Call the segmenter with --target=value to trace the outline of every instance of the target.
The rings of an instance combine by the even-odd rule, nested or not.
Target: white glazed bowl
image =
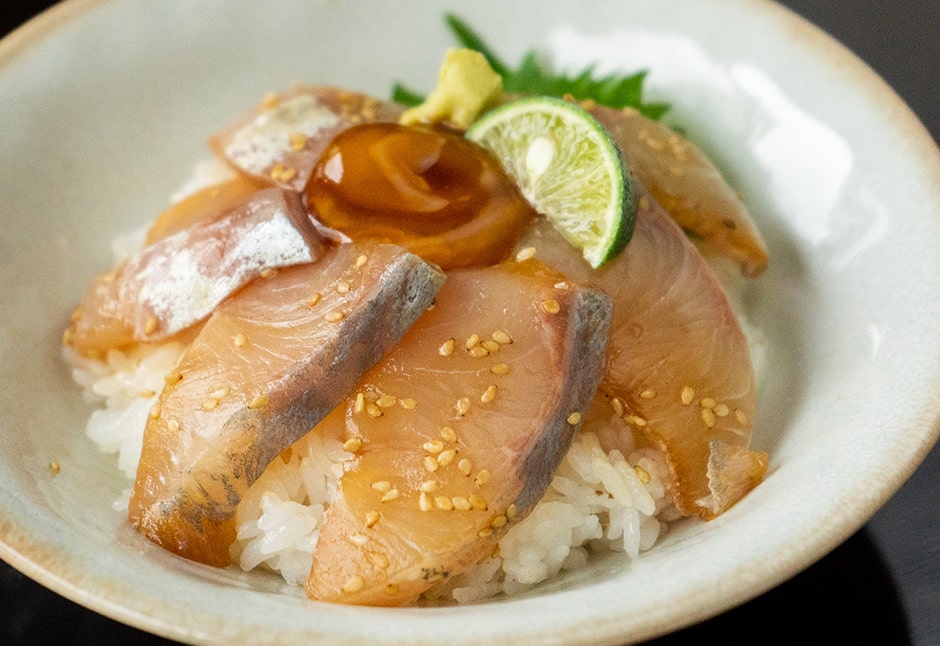
[[[779,6],[755,0],[705,0],[398,2],[199,0],[156,2],[72,0],[0,42],[0,295],[0,557],[48,587],[112,618],[179,640],[194,642],[284,642],[368,644],[615,643],[650,638],[743,603],[808,566],[857,530],[910,476],[940,432],[940,350],[934,324],[940,317],[940,163],[936,146],[904,105],[872,72],[834,41]],[[771,245],[772,266],[747,292],[747,314],[768,335],[768,371],[759,394],[756,446],[772,455],[767,481],[716,522],[680,522],[657,547],[632,564],[614,557],[517,599],[448,608],[375,609],[312,603],[271,578],[197,566],[163,552],[139,537],[110,505],[126,486],[112,459],[97,453],[81,431],[88,411],[59,358],[59,335],[85,283],[109,263],[109,240],[154,216],[207,150],[204,138],[266,93],[299,82],[339,84],[385,96],[396,79],[425,90],[432,85],[444,47],[453,44],[441,18],[451,8],[480,30],[510,62],[533,46],[571,70],[598,61],[598,71],[648,69],[651,92],[674,105],[671,115],[714,158],[751,206]]]

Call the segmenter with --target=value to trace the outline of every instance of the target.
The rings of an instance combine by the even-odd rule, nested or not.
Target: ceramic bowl
[[[940,162],[935,144],[905,106],[875,74],[829,37],[774,3],[750,0],[599,0],[324,2],[72,0],[36,19],[0,43],[0,258],[0,557],[54,591],[117,620],[181,641],[358,644],[622,643],[659,635],[741,604],[810,565],[858,529],[911,475],[940,432],[940,353],[935,323],[940,317]],[[447,608],[378,609],[313,603],[266,576],[200,567],[163,552],[138,536],[111,504],[127,486],[112,457],[100,454],[82,434],[88,410],[60,358],[60,334],[86,282],[110,263],[109,240],[141,225],[166,206],[168,197],[207,153],[206,137],[266,94],[298,82],[337,84],[387,97],[394,81],[431,88],[443,52],[453,42],[441,16],[452,9],[477,28],[509,62],[534,47],[570,71],[596,62],[598,72],[648,70],[650,96],[672,103],[670,119],[711,155],[752,209],[770,244],[772,264],[746,291],[746,313],[767,337],[767,372],[759,390],[755,445],[771,454],[767,480],[727,513],[711,523],[678,522],[657,546],[633,563],[612,557],[516,598]]]

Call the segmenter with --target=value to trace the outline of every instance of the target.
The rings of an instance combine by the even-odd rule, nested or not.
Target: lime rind
[[[602,125],[581,107],[569,101],[548,97],[528,97],[503,105],[483,115],[466,133],[467,137],[489,149],[502,163],[506,171],[516,182],[522,193],[538,212],[544,215],[569,242],[580,249],[586,260],[596,268],[622,252],[632,235],[636,215],[634,196],[627,167],[618,148]]]

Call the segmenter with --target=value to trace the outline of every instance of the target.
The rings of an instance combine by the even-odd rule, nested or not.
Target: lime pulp
[[[494,154],[534,208],[548,219],[569,242],[581,250],[584,257],[594,267],[598,267],[622,251],[632,235],[636,217],[635,200],[626,165],[618,148],[602,125],[585,110],[573,102],[549,97],[529,97],[513,101],[487,112],[470,127],[465,135]]]

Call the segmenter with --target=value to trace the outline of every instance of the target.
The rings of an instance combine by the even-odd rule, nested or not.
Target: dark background
[[[940,448],[938,444],[912,478],[864,528],[814,566],[761,597],[709,621],[650,643],[656,646],[680,645],[721,640],[732,643],[787,644],[810,638],[821,641],[921,646],[940,645],[940,508],[935,497],[940,490]],[[879,73],[901,96],[926,125],[936,142],[940,135],[940,0],[786,0],[782,2],[841,41]],[[171,642],[138,631],[84,609],[47,590],[0,562],[0,644],[39,644],[56,642],[70,644],[167,644]],[[6,4],[0,11],[0,37],[52,3],[36,0]]]

